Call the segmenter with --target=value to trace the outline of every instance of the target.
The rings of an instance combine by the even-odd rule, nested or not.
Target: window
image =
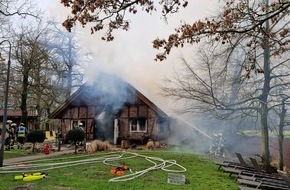
[[[146,132],[147,128],[146,122],[147,123],[145,118],[141,118],[137,119],[136,118],[132,118],[131,120],[130,118],[130,132]]]
[[[137,120],[139,121],[139,130],[143,132],[146,132],[146,119],[141,119]]]
[[[79,121],[75,120],[73,121],[72,122],[72,129],[76,128],[78,126],[78,122]]]
[[[81,127],[85,128],[86,127],[85,122],[84,120],[73,120],[71,125],[71,129],[73,129],[77,127]]]
[[[138,128],[137,130],[137,119],[131,119],[130,124],[130,130],[136,132],[137,132]]]

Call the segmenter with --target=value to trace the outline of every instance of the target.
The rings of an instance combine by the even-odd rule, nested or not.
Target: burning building
[[[119,144],[121,140],[125,139],[131,141],[137,141],[145,144],[149,138],[156,140],[167,140],[169,133],[169,119],[166,113],[165,113],[151,101],[147,98],[138,90],[128,83],[115,76],[102,74],[93,82],[84,84],[75,92],[60,106],[52,113],[48,117],[52,119],[61,119],[61,125],[60,129],[64,137],[68,130],[72,129],[80,125],[80,123],[85,130],[87,140],[97,139],[110,141],[110,143]]]

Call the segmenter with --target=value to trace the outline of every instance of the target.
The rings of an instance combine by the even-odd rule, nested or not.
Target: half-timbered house
[[[82,86],[75,92],[60,106],[52,113],[48,117],[52,119],[61,119],[61,125],[60,129],[64,137],[68,130],[81,125],[85,128],[86,138],[90,140],[95,139],[105,140],[118,145],[122,139],[146,143],[146,139],[150,138],[154,140],[166,140],[169,135],[169,119],[166,113],[164,112],[138,90],[128,83],[114,76],[103,75],[91,83],[88,82]]]

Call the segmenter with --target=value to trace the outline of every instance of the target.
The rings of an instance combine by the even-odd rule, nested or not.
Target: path
[[[51,151],[50,154],[39,154],[27,156],[18,157],[6,159],[4,159],[3,164],[5,166],[18,163],[19,165],[19,163],[31,160],[41,159],[45,158],[50,157],[61,155],[74,153],[74,149],[70,148],[62,148],[61,151]]]

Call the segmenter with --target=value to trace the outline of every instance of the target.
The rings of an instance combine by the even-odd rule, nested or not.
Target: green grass
[[[4,155],[4,159],[7,159],[16,157],[27,156],[27,155],[32,154],[31,150],[15,149],[11,149],[9,150],[5,150]]]
[[[284,138],[290,138],[290,131],[284,131]]]
[[[94,162],[75,166],[70,166],[62,168],[57,168],[45,171],[49,166],[38,170],[38,172],[44,172],[48,174],[46,179],[29,182],[25,182],[21,180],[15,180],[13,176],[21,174],[17,173],[0,174],[1,181],[0,186],[1,190],[5,189],[10,190],[22,187],[26,187],[30,190],[89,190],[93,189],[108,190],[125,190],[137,190],[141,189],[143,190],[178,189],[207,190],[207,189],[228,190],[237,189],[237,184],[233,178],[229,178],[227,174],[217,170],[217,166],[209,159],[205,156],[189,153],[179,152],[167,150],[161,150],[147,151],[142,150],[133,152],[144,156],[157,157],[166,160],[176,160],[178,164],[179,164],[186,168],[186,172],[182,173],[186,178],[186,185],[181,185],[169,184],[167,181],[168,172],[164,171],[160,169],[148,172],[140,177],[128,181],[114,182],[109,182],[109,180],[116,177],[109,172],[115,166],[127,165],[135,172],[140,171],[153,166],[153,163],[149,162],[143,157],[130,158],[131,154],[124,155],[124,159],[106,163],[113,165],[108,165],[96,160]],[[68,155],[56,158],[48,158],[34,163],[58,163],[67,161],[82,160],[90,158],[104,160],[103,156],[108,154],[103,152],[87,155]],[[172,166],[167,169],[179,170],[180,168],[176,166]],[[125,174],[130,174],[130,171],[125,171]],[[161,162],[157,162],[159,165]]]
[[[260,137],[261,135],[261,131],[257,130],[246,130],[242,131],[242,134],[247,136]],[[278,134],[277,135],[277,131],[270,131],[269,134],[270,137],[277,138]],[[284,138],[290,138],[290,131],[286,130],[288,131],[284,131]]]

